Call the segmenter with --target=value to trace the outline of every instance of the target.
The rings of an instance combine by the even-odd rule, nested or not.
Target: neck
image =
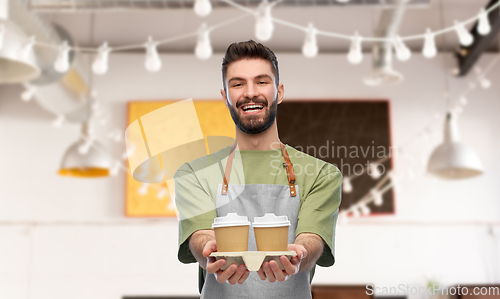
[[[258,134],[247,134],[236,128],[236,137],[237,149],[242,150],[270,150],[280,148],[281,141],[279,140],[276,119],[273,124],[265,131]]]

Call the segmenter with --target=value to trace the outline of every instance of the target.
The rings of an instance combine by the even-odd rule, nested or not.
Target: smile
[[[255,114],[260,112],[264,107],[264,105],[260,104],[246,104],[248,105],[243,105],[241,108],[245,114]]]

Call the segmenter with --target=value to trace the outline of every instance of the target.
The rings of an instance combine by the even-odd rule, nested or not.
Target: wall
[[[488,90],[477,89],[468,94],[469,102],[459,121],[462,140],[474,148],[484,164],[486,174],[477,178],[455,182],[435,180],[424,173],[424,162],[432,147],[441,140],[442,120],[445,104],[443,96],[453,59],[449,54],[428,61],[417,54],[407,63],[396,63],[396,68],[406,76],[405,82],[393,87],[371,88],[364,85],[360,79],[369,72],[371,63],[368,56],[360,66],[348,65],[344,55],[321,55],[311,60],[297,54],[278,54],[282,81],[285,85],[285,99],[389,99],[391,103],[393,144],[401,147],[395,162],[399,182],[396,197],[396,215],[352,219],[338,226],[335,267],[318,269],[314,284],[373,284],[387,287],[400,285],[425,286],[426,279],[434,279],[445,285],[469,283],[500,283],[499,237],[500,207],[499,195],[500,160],[496,152],[500,147],[497,130],[500,125],[498,117],[500,86],[493,78],[500,78],[500,64],[489,73],[494,85]],[[177,225],[176,219],[128,219],[123,216],[124,180],[122,175],[112,178],[83,180],[59,177],[55,174],[66,148],[78,138],[79,126],[69,123],[56,130],[50,123],[55,117],[44,112],[34,103],[24,103],[19,100],[20,86],[0,86],[0,136],[2,141],[0,163],[0,298],[11,299],[25,298],[38,299],[80,298],[117,299],[124,295],[197,295],[197,265],[183,265],[176,259]],[[97,127],[98,137],[118,158],[124,150],[123,144],[110,141],[105,130],[115,127],[124,129],[127,101],[161,99],[220,99],[220,53],[207,61],[198,61],[191,55],[163,55],[163,68],[159,74],[149,74],[143,68],[144,56],[136,54],[113,54],[110,59],[110,73],[93,78],[100,104],[111,117],[111,125]],[[467,79],[449,79],[449,85],[454,100],[472,76]],[[483,68],[493,59],[494,55],[484,55],[478,63]],[[431,133],[429,141],[420,133],[427,125]],[[441,112],[441,118],[434,120],[433,111]],[[415,175],[413,179],[408,170],[410,166]],[[402,154],[414,156],[413,162]],[[423,298],[420,294],[410,298]]]

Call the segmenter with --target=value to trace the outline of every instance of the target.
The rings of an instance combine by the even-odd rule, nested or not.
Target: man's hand
[[[227,282],[231,284],[231,285],[235,285],[236,283],[243,284],[248,277],[250,272],[243,263],[239,267],[234,264],[230,266],[225,270],[220,269],[226,264],[226,260],[222,259],[216,260],[216,257],[210,257],[210,254],[217,251],[217,248],[215,240],[207,242],[204,247],[202,253],[207,259],[207,264],[206,269],[208,273],[214,274],[218,282],[221,283]]]
[[[264,262],[260,269],[257,272],[262,281],[268,279],[272,283],[276,281],[282,282],[286,280],[291,276],[299,273],[301,261],[306,257],[308,253],[304,246],[297,244],[288,244],[287,251],[295,251],[297,254],[297,256],[293,256],[289,259],[285,256],[280,256],[280,261],[283,266],[284,270],[280,268],[276,261]]]

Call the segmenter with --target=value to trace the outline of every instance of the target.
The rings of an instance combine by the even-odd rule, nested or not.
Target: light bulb
[[[360,210],[362,215],[366,215],[365,216],[370,214],[371,210],[365,205],[360,205]]]
[[[481,35],[488,35],[491,31],[491,26],[489,21],[487,12],[485,11],[484,7],[482,7],[478,19],[477,32]]]
[[[150,72],[156,72],[160,70],[162,66],[162,62],[159,57],[157,50],[157,42],[153,41],[151,35],[145,45],[146,49],[146,55],[145,68]]]
[[[360,213],[357,207],[354,207],[352,211],[352,215],[355,217],[359,217],[360,215]]]
[[[466,30],[463,23],[458,23],[460,22],[455,21],[455,29],[457,33],[459,40],[459,41],[462,46],[469,46],[473,43],[474,39],[470,32]]]
[[[352,188],[351,179],[349,177],[345,177],[344,179],[343,177],[343,190],[345,193],[349,193],[352,192],[353,186]]]
[[[309,23],[309,27],[307,31],[303,47],[302,46],[302,51],[303,55],[309,58],[315,57],[318,53],[318,48],[316,36],[317,32],[317,31],[316,27],[315,29],[312,23]]]
[[[209,36],[210,31],[205,23],[203,23],[199,29],[197,47],[196,45],[195,52],[196,56],[200,59],[205,60],[211,57],[211,56],[213,52]]]
[[[194,5],[194,9],[195,13],[199,16],[205,16],[209,15],[212,9],[212,6],[210,1],[208,0],[196,0]]]
[[[68,45],[68,41],[64,41],[59,47],[59,50],[57,58],[54,65],[54,69],[58,72],[60,73],[64,73],[68,71],[70,67],[69,57],[69,53],[71,49]]]
[[[37,91],[36,87],[35,87],[31,85],[26,85],[26,89],[21,95],[21,99],[26,102],[30,101],[36,93]]]
[[[5,27],[3,23],[1,24],[0,25],[0,49],[2,49],[4,41],[5,32],[5,30],[6,32]]]
[[[362,36],[361,38],[356,30],[354,37],[351,39],[351,43],[349,52],[347,57],[348,61],[352,64],[358,64],[363,60],[362,47],[361,48]]]
[[[95,74],[100,75],[106,74],[108,70],[108,66],[109,54],[111,50],[112,49],[108,47],[107,41],[99,47],[97,55],[92,65],[92,69]]]
[[[489,89],[491,86],[491,81],[484,77],[481,77],[479,81],[480,84],[483,89]]]
[[[65,116],[63,115],[58,115],[56,119],[52,122],[53,127],[58,128],[60,128],[64,122],[65,120]]]
[[[272,21],[271,12],[271,6],[267,0],[263,0],[261,4],[259,5],[257,15],[256,23],[255,34],[258,39],[262,41],[267,41],[271,39],[274,29],[274,25]]]
[[[22,59],[27,59],[27,58],[30,54],[36,41],[36,37],[35,36],[31,36],[21,49],[19,53],[19,57]]]
[[[110,172],[109,172],[111,176],[115,176],[119,173],[120,167],[121,165],[119,161],[115,161],[115,162],[111,168],[110,167]]]
[[[468,101],[466,97],[462,95],[461,97],[460,95],[459,102],[461,105],[466,105]]]
[[[369,174],[373,179],[377,179],[382,175],[378,167],[378,164],[374,163],[371,163],[369,166],[370,173]]]
[[[400,36],[395,36],[393,40],[393,45],[395,49],[396,53],[396,57],[401,61],[407,61],[411,56],[411,52],[406,45],[405,45]]]
[[[425,37],[424,48],[423,46],[422,52],[423,56],[427,58],[432,58],[436,56],[437,52],[434,36],[434,35],[428,27]]]
[[[146,195],[148,191],[149,187],[149,184],[147,183],[143,183],[139,189],[138,190],[139,195]]]
[[[85,155],[89,152],[90,148],[91,147],[93,142],[92,139],[88,138],[78,147],[78,151],[81,155]]]
[[[163,199],[166,195],[167,193],[167,189],[165,188],[161,188],[157,194],[157,198],[159,199]]]
[[[381,193],[375,190],[372,190],[371,193],[372,197],[374,200],[374,204],[377,206],[381,206],[383,203],[383,198]]]

